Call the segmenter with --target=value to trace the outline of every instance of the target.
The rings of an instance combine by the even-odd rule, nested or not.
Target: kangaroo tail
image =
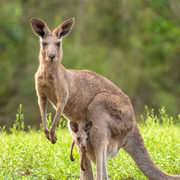
[[[132,135],[129,140],[123,148],[133,159],[141,171],[148,179],[153,180],[180,180],[180,176],[175,176],[169,175],[159,169],[153,162],[149,156],[148,152],[143,142],[141,135],[137,126],[135,126]]]

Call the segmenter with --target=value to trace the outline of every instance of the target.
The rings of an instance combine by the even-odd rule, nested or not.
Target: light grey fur
[[[36,90],[42,119],[43,129],[47,138],[54,144],[57,140],[55,132],[60,117],[63,113],[70,121],[93,121],[93,126],[89,135],[91,141],[91,145],[87,150],[87,157],[85,158],[86,170],[84,171],[81,170],[80,177],[81,180],[90,180],[94,179],[90,160],[95,162],[97,168],[96,177],[97,180],[103,180],[107,179],[106,163],[107,159],[116,154],[119,148],[121,147],[130,154],[144,175],[150,179],[155,180],[167,180],[180,179],[180,176],[171,176],[161,171],[151,160],[145,147],[137,126],[132,105],[128,97],[114,84],[106,78],[91,71],[85,70],[74,70],[66,69],[61,63],[63,54],[62,51],[62,38],[67,35],[68,35],[71,30],[75,20],[71,18],[59,25],[56,29],[51,32],[43,20],[35,19],[30,20],[34,31],[40,38],[39,66],[35,76]],[[49,131],[46,124],[46,109],[47,99],[55,106],[56,112],[51,129]]]

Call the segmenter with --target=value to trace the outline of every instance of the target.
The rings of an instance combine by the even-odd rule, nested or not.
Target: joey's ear
[[[87,134],[90,130],[93,124],[92,121],[87,121],[85,125],[85,132],[87,132]]]
[[[62,23],[56,28],[53,30],[53,33],[57,35],[59,39],[60,38],[61,39],[62,38],[70,33],[75,21],[75,18],[73,17],[69,19],[68,19]]]
[[[70,122],[70,126],[72,131],[75,133],[78,131],[78,123],[76,122]]]
[[[40,38],[44,38],[50,31],[48,27],[45,22],[39,19],[33,18],[32,18],[30,22],[31,22],[32,28],[34,30],[35,34],[37,34]]]

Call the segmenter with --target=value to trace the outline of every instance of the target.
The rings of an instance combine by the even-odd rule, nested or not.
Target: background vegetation
[[[64,39],[64,53],[63,64],[66,68],[85,69],[90,69],[107,77],[120,87],[131,99],[137,114],[143,113],[145,104],[156,109],[164,105],[170,115],[177,115],[180,111],[180,62],[179,58],[180,54],[180,0],[113,0],[109,1],[105,0],[75,0],[71,1],[63,0],[18,0],[14,1],[6,0],[1,0],[0,3],[0,126],[5,125],[12,126],[15,112],[21,102],[24,106],[24,112],[26,117],[25,126],[29,124],[39,127],[40,122],[40,118],[34,86],[34,74],[38,65],[38,58],[39,44],[38,39],[32,32],[29,21],[33,17],[44,19],[52,30],[54,28],[64,20],[73,16],[76,18],[76,23],[70,36]]]
[[[76,161],[71,162],[69,158],[70,147],[72,139],[67,129],[64,129],[60,126],[57,131],[57,135],[58,139],[57,143],[53,145],[46,139],[44,134],[41,130],[37,131],[33,130],[30,127],[28,133],[23,131],[23,115],[20,108],[17,114],[17,118],[16,122],[11,129],[11,134],[7,134],[5,130],[1,129],[0,148],[0,180],[19,179],[39,179],[43,180],[72,179],[79,179],[80,173],[79,174],[80,169],[79,156],[76,146],[74,149],[73,155]],[[164,109],[161,109],[158,116],[155,115],[153,110],[151,111],[147,110],[146,116],[141,118],[146,122],[139,125],[146,146],[154,162],[164,171],[170,174],[180,174],[180,128],[172,123],[173,119],[168,117]],[[140,171],[128,154],[126,154],[124,150],[120,150],[117,156],[108,161],[107,168],[108,174],[112,177],[109,179],[120,180],[125,180],[129,179],[140,180],[147,179]],[[95,167],[93,164],[93,169],[95,173]]]

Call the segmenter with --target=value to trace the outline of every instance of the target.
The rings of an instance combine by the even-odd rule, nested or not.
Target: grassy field
[[[0,180],[15,179],[48,179],[46,180],[55,179],[79,179],[79,169],[80,171],[79,158],[77,148],[74,149],[74,154],[75,162],[70,162],[69,157],[70,145],[72,140],[70,134],[67,129],[58,128],[57,132],[58,140],[56,144],[52,145],[45,137],[42,131],[30,130],[28,133],[21,130],[15,130],[18,128],[13,128],[11,134],[2,131],[0,135]],[[178,126],[174,126],[171,122],[171,118],[168,118],[165,114],[158,118],[151,114],[146,117],[146,123],[139,125],[145,144],[153,160],[161,169],[170,174],[180,174],[180,129]],[[113,179],[135,179],[137,180],[146,179],[139,170],[129,155],[122,150],[120,150],[117,156],[108,161],[107,167],[108,173]],[[95,166],[93,165],[94,173],[95,171]],[[159,122],[159,121],[161,121],[161,126]]]

